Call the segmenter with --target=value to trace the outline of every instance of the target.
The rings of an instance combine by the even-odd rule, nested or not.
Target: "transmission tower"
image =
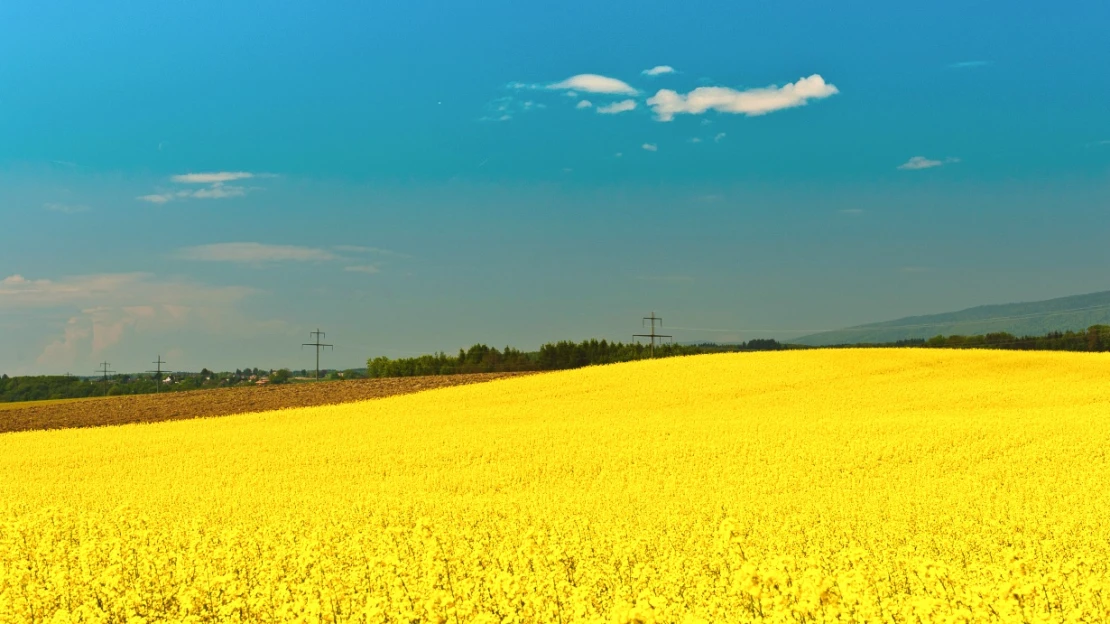
[[[157,359],[154,363],[157,365],[157,369],[153,371],[149,370],[145,372],[151,373],[155,373],[157,375],[156,384],[156,392],[160,392],[160,388],[162,384],[162,372],[161,365],[167,363],[167,362],[161,360],[160,354]]]
[[[655,333],[656,322],[658,321],[660,327],[662,327],[663,318],[654,316],[654,311],[652,311],[651,316],[642,318],[642,327],[646,321],[650,321],[651,333],[647,334],[634,334],[633,337],[649,337],[651,341],[650,348],[651,357],[654,358],[654,346],[657,338],[674,338],[670,335],[664,335]]]
[[[313,336],[315,340],[313,343],[302,343],[302,348],[305,346],[313,346],[316,350],[316,380],[318,381],[320,377],[320,369],[319,364],[320,350],[323,348],[332,348],[334,351],[334,346],[330,344],[325,344],[320,341],[327,336],[325,333],[317,329],[316,331],[310,332],[310,336]]]
[[[102,362],[100,366],[102,367],[94,372],[102,373],[103,377],[104,387],[104,393],[107,397],[108,387],[108,375],[116,372],[109,369],[110,365],[108,362]]]

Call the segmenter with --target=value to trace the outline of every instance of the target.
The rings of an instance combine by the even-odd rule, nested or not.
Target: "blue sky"
[[[1104,43],[1110,8],[1105,2],[858,2],[846,8],[817,2],[355,3],[202,2],[167,4],[111,2],[7,2],[0,9],[0,372],[89,374],[104,359],[118,370],[141,370],[160,353],[177,369],[310,366],[313,356],[298,347],[318,325],[338,347],[324,364],[355,367],[374,355],[401,356],[482,343],[533,348],[550,339],[631,338],[642,316],[655,309],[680,341],[781,337],[901,316],[1110,289],[1110,47]]]

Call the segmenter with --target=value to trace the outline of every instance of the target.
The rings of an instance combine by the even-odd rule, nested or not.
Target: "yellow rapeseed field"
[[[347,405],[145,425],[0,435],[0,622],[436,622],[457,624],[483,622],[1110,622],[1110,355],[1027,352],[912,350],[839,350],[696,356],[553,373]]]

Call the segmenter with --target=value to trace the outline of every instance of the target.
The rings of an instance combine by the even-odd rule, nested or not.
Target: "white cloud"
[[[636,95],[638,91],[623,81],[613,78],[595,74],[579,74],[557,83],[548,86],[549,89],[558,89],[572,90],[591,93]]]
[[[89,207],[85,205],[75,205],[56,203],[47,203],[42,206],[44,210],[66,214],[74,214],[89,211]]]
[[[247,172],[211,172],[207,173],[191,173],[172,176],[171,180],[176,183],[199,184],[215,184],[253,178],[255,174]]]
[[[380,272],[380,269],[374,265],[356,265],[352,266],[346,266],[343,271],[350,272],[355,272],[369,274],[376,274]]]
[[[942,160],[935,160],[927,158],[923,156],[915,156],[896,168],[903,170],[919,170],[937,167],[948,164],[961,162],[959,158],[949,157]]]
[[[690,139],[689,138],[689,142],[697,144],[697,143],[701,143],[703,140],[699,137],[694,137]]]
[[[247,191],[245,187],[231,186],[215,185],[211,187],[197,190],[183,195],[179,192],[178,197],[190,197],[202,199],[215,199],[235,197],[239,197],[245,195]]]
[[[597,112],[603,114],[617,114],[634,110],[637,106],[637,101],[630,99],[628,99],[597,108]]]
[[[237,287],[208,287],[181,281],[157,281],[150,273],[95,274],[66,277],[58,280],[42,279],[28,279],[20,275],[12,275],[0,281],[0,308],[45,308],[67,306],[87,307],[109,305],[133,305],[152,302],[167,303],[187,299],[213,302],[239,299],[253,291],[249,289]]]
[[[658,149],[657,144],[645,143],[641,146],[643,150],[652,152],[656,152]]]
[[[684,95],[671,90],[661,90],[647,100],[659,121],[671,121],[676,114],[700,114],[713,110],[723,113],[741,114],[755,116],[807,104],[809,100],[826,98],[839,92],[835,86],[825,82],[820,75],[815,74],[781,86],[771,86],[740,91],[724,87],[699,87]]]
[[[183,248],[177,252],[176,257],[187,260],[257,264],[286,261],[327,261],[336,259],[335,255],[323,249],[288,245],[270,245],[252,242],[239,242],[202,245]]]
[[[167,193],[165,194],[150,194],[137,197],[138,200],[158,204],[163,204],[171,201],[175,196],[171,193]]]
[[[0,308],[45,319],[54,318],[54,313],[44,314],[41,310],[70,310],[67,321],[57,327],[54,337],[47,340],[37,360],[37,365],[48,371],[56,371],[71,367],[77,362],[89,363],[104,351],[140,333],[188,330],[216,333],[227,331],[246,333],[283,325],[275,321],[260,322],[241,313],[238,308],[241,301],[256,292],[252,288],[212,286],[181,279],[160,279],[149,273],[76,275],[55,279],[28,279],[17,274],[0,280]]]
[[[723,140],[726,136],[726,133],[723,132],[717,133],[714,138],[714,142],[718,142],[718,143]]]
[[[665,65],[661,65],[642,71],[641,74],[648,76],[655,76],[673,73],[675,73],[675,69],[673,67]]]
[[[585,100],[581,100],[576,104],[576,108],[579,109],[589,108],[593,106],[592,102]]]
[[[175,175],[170,178],[173,183],[193,185],[197,184],[206,185],[205,188],[161,192],[139,196],[137,200],[158,204],[164,204],[174,200],[191,198],[200,199],[221,199],[245,196],[250,189],[240,186],[226,186],[225,182],[264,177],[275,177],[271,174],[260,174],[245,172],[210,172],[206,173],[191,173]]]
[[[341,252],[351,253],[372,254],[400,258],[412,258],[407,254],[395,251],[375,247],[355,245],[336,245],[331,248]]]

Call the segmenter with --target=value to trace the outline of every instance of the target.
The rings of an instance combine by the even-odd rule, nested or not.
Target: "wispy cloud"
[[[59,370],[96,357],[103,351],[125,340],[136,333],[188,329],[207,332],[233,331],[249,332],[281,325],[278,321],[259,322],[242,314],[238,309],[239,302],[257,291],[244,287],[211,286],[187,280],[159,278],[149,273],[76,275],[55,279],[29,279],[19,275],[12,275],[0,280],[0,308],[41,315],[40,310],[71,310],[68,320],[58,326],[56,338],[44,347],[36,362],[46,370]]]
[[[949,157],[942,160],[936,160],[927,158],[923,156],[914,156],[904,163],[896,167],[901,170],[919,170],[937,167],[948,164],[961,162],[959,158]]]
[[[599,107],[596,109],[599,114],[617,114],[634,110],[637,108],[637,102],[631,99],[627,99],[622,101],[617,102],[604,106]]]
[[[719,132],[721,133],[717,133],[714,137],[714,142],[720,143],[727,135],[723,132]]]
[[[234,243],[221,243],[186,247],[178,250],[175,256],[180,259],[193,261],[226,262],[258,265],[268,263],[293,261],[294,262],[314,262],[335,260],[336,256],[327,250],[315,248],[289,245],[272,245],[253,242],[238,242]]]
[[[653,152],[657,152],[658,148],[656,144],[649,143],[645,143],[641,146],[643,150]]]
[[[672,67],[667,65],[659,65],[642,71],[641,74],[648,76],[657,76],[667,74],[675,73],[676,70]]]
[[[595,74],[579,74],[557,83],[551,84],[546,88],[558,90],[572,90],[582,92],[606,94],[617,94],[634,95],[639,92],[628,84],[618,79]]]
[[[369,274],[375,274],[380,273],[379,267],[372,265],[353,265],[344,267],[344,271],[349,272],[353,272]]]
[[[245,187],[217,185],[212,187],[197,190],[184,195],[178,193],[178,197],[190,197],[202,199],[217,199],[244,196],[248,190]]]
[[[172,176],[169,180],[175,184],[194,185],[204,185],[204,188],[195,189],[191,188],[148,194],[137,197],[138,200],[156,204],[163,204],[173,201],[191,198],[200,199],[221,199],[245,196],[250,189],[242,186],[232,186],[225,184],[229,182],[264,177],[275,177],[270,174],[261,174],[246,172],[206,172],[181,174]]]
[[[576,105],[576,109],[583,109],[592,107],[594,105],[588,100],[580,100]]]
[[[962,69],[983,67],[991,65],[993,62],[986,60],[973,60],[969,61],[964,61],[951,64],[947,66],[952,69]]]
[[[408,254],[386,249],[376,247],[355,245],[336,245],[331,248],[341,252],[350,253],[373,254],[377,255],[401,258],[411,258]]]
[[[755,116],[807,104],[810,100],[826,98],[839,92],[835,86],[826,82],[818,73],[781,86],[771,86],[740,91],[724,87],[699,87],[684,95],[672,90],[660,90],[652,97],[647,100],[659,121],[669,122],[678,114],[699,115],[711,110],[723,113],[740,114]]]
[[[206,173],[190,173],[171,176],[172,181],[177,183],[194,184],[218,184],[233,181],[254,178],[256,174],[245,172],[210,172]]]
[[[509,121],[518,115],[546,108],[546,104],[529,99],[523,99],[510,95],[497,98],[488,103],[486,107],[486,114],[481,117],[479,121]]]
[[[56,203],[47,203],[43,205],[43,209],[52,212],[67,214],[73,214],[90,211],[90,207],[86,205],[76,205]]]

